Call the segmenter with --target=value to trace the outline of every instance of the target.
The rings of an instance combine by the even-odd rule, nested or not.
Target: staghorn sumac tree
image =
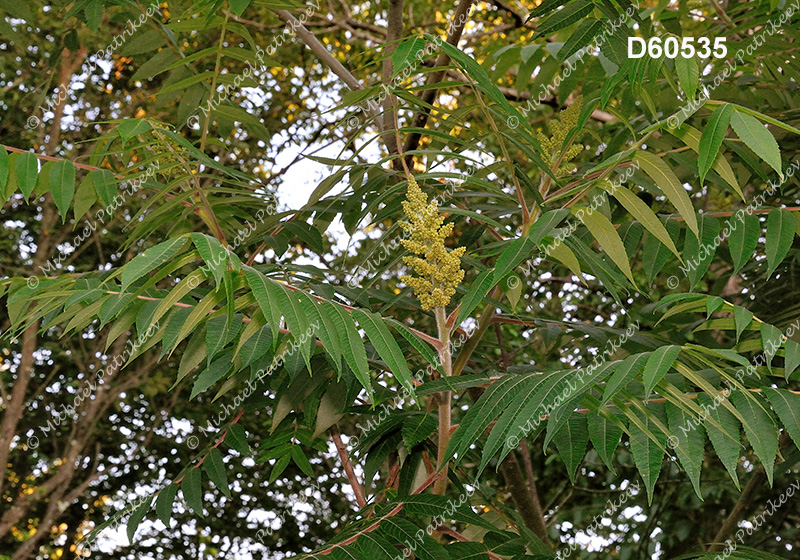
[[[800,544],[794,491],[800,458],[798,297],[795,239],[798,230],[796,6],[786,0],[720,3],[547,0],[526,6],[461,0],[453,6],[416,2],[307,4],[283,0],[162,2],[157,9],[131,1],[1,3],[3,109],[0,190],[4,195],[3,330],[0,553],[15,559],[61,557],[157,558],[327,556],[334,558],[561,558],[602,553],[625,558],[789,558]],[[727,57],[628,57],[628,38],[725,37]]]

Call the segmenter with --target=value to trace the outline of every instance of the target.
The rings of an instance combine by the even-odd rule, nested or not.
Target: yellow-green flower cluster
[[[167,181],[171,181],[187,173],[181,158],[185,161],[189,160],[185,148],[170,138],[157,132],[159,128],[156,123],[150,122],[153,127],[151,133],[157,142],[149,147],[152,155],[156,156],[157,162],[155,166],[161,176]]]
[[[404,247],[415,256],[404,256],[403,261],[412,268],[415,276],[404,275],[399,279],[413,289],[421,304],[422,309],[426,311],[436,307],[446,307],[465,274],[460,265],[465,248],[461,247],[448,251],[443,241],[452,233],[453,223],[442,225],[445,218],[439,214],[437,201],[427,202],[427,195],[423,193],[413,176],[409,176],[409,182],[406,200],[402,202],[408,221],[401,221],[400,226],[409,234],[409,238],[402,240]]]
[[[544,151],[549,157],[550,163],[554,165],[560,161],[558,169],[554,170],[557,176],[562,176],[574,172],[576,166],[570,162],[583,151],[583,146],[579,144],[571,144],[562,155],[562,148],[564,141],[572,129],[577,126],[582,106],[582,100],[580,97],[565,110],[560,113],[557,119],[551,119],[548,124],[552,136],[548,137],[540,132],[536,135]]]

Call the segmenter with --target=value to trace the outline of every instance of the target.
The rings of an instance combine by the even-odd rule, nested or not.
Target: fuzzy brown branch
[[[725,24],[727,26],[733,29],[737,26],[735,24],[731,19],[725,11],[723,7],[718,0],[709,0],[715,11]],[[737,38],[738,41],[738,35]]]

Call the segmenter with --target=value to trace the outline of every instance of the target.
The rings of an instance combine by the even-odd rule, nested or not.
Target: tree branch
[[[473,0],[460,0],[450,25],[446,42],[452,45],[457,46],[463,32]],[[415,131],[407,136],[403,149],[405,153],[415,150],[419,145],[421,134]],[[412,127],[424,128],[429,118],[429,112],[423,111],[415,116]],[[429,88],[422,95],[422,103],[432,105],[438,92],[438,88]],[[447,72],[443,69],[432,73],[427,82],[427,87],[441,82]],[[435,67],[443,67],[450,63],[450,57],[442,52],[436,60]]]
[[[531,494],[513,450],[500,464],[500,469],[515,505],[526,525],[530,529],[550,547],[550,543],[547,534],[547,530],[544,520],[544,515],[540,504],[532,499]]]
[[[526,439],[522,438],[520,445],[527,481],[527,499],[524,499],[528,515],[524,517],[527,526],[539,534],[540,531],[544,536],[538,535],[547,543],[547,532],[545,519],[535,482],[531,454]],[[510,363],[500,325],[495,323],[496,336],[501,349],[502,363],[502,371],[507,373]],[[520,472],[509,473],[509,476],[523,478],[517,462],[516,470]],[[515,455],[512,451],[506,461],[513,457],[516,463]],[[514,469],[512,464],[508,469]],[[530,515],[530,521],[527,520]]]
[[[450,440],[451,430],[451,392],[447,390],[437,394],[436,399],[438,403],[438,441],[437,470],[441,471],[441,477],[435,482],[434,493],[444,495],[446,491],[448,479],[448,465],[445,459],[445,452]],[[452,361],[452,353],[450,341],[450,334],[451,330],[447,325],[446,313],[444,307],[436,307],[435,312],[439,341],[441,345],[438,353],[445,377],[451,376],[453,372]]]
[[[526,101],[530,100],[532,96],[530,92],[503,86],[498,86],[498,90],[510,101]],[[607,112],[600,110],[594,110],[590,116],[594,120],[605,123],[616,122],[617,118],[613,115]],[[463,82],[465,86],[469,86],[470,82],[465,78],[463,74],[452,68],[447,71],[447,77],[459,82]],[[562,107],[553,95],[541,101],[541,105],[547,105],[556,108]],[[567,107],[572,103],[570,102],[564,102],[563,107]]]
[[[71,51],[67,48],[64,48],[61,55],[61,64],[59,74],[59,84],[66,88],[69,84],[74,73],[80,68],[87,53],[87,49],[84,47],[75,52]],[[49,133],[49,138],[46,147],[47,153],[55,153],[60,137],[61,125],[65,108],[67,104],[67,99],[59,97],[54,112],[54,116]]]
[[[289,12],[285,10],[275,10],[274,13],[285,23],[290,26],[296,35],[318,56],[320,60],[330,68],[350,89],[355,91],[363,89],[359,82],[336,58],[332,56],[321,42],[303,24]],[[367,105],[366,111],[375,121],[382,130],[382,120],[380,115],[374,107]]]
[[[356,500],[360,508],[364,508],[367,504],[364,490],[355,473],[346,449],[341,438],[341,433],[337,424],[333,424],[330,429],[331,436],[337,449],[339,457],[347,477],[355,495]]]
[[[3,420],[0,426],[0,497],[2,497],[5,477],[13,439],[23,411],[27,389],[34,370],[34,355],[38,339],[37,333],[38,329],[37,323],[33,323],[24,332],[22,336],[21,356],[10,400],[6,405]],[[37,239],[37,249],[33,259],[32,268],[36,269],[47,262],[54,240],[50,230],[56,224],[56,216],[51,198],[47,196],[42,206],[42,218],[40,222],[40,235]],[[59,84],[69,83],[73,74],[83,61],[87,51],[83,49],[69,56],[72,51],[65,48],[62,53],[59,77]],[[54,153],[59,143],[61,127],[66,99],[59,96],[54,112],[54,116],[46,149],[50,153]]]
[[[766,476],[765,470],[762,463],[753,474],[741,494],[737,502],[723,523],[714,539],[714,544],[710,547],[709,551],[717,551],[722,550],[726,547],[725,541],[735,530],[753,503],[753,499],[758,490],[763,487]],[[788,433],[785,430],[781,437],[778,449],[782,450],[789,444],[790,440]]]
[[[401,38],[403,30],[403,16],[404,0],[389,0],[389,5],[387,17],[387,36],[384,45],[384,57],[382,71],[382,80],[384,85],[388,87],[392,81],[394,69],[391,55],[397,46],[393,43]],[[395,125],[397,116],[393,106],[395,101],[387,94],[383,102],[383,129],[387,130]],[[396,135],[390,134],[386,137],[385,144],[390,154],[398,154],[398,144]],[[399,161],[394,164],[396,170],[399,165]]]
[[[481,339],[491,324],[496,310],[495,305],[490,302],[484,310],[478,322],[478,326],[475,332],[464,344],[453,366],[453,376],[458,376],[461,372],[472,354],[477,347]],[[500,291],[500,287],[495,287],[490,295],[490,299],[496,299]]]

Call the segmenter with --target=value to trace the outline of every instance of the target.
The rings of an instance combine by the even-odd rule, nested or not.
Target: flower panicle
[[[547,136],[541,132],[537,132],[537,138],[545,153],[553,166],[560,161],[558,169],[554,170],[557,176],[564,176],[573,173],[577,167],[571,161],[583,151],[583,146],[579,144],[573,144],[567,147],[566,151],[562,154],[562,147],[569,133],[577,126],[582,107],[582,98],[578,97],[568,108],[560,112],[557,118],[550,119],[548,126],[552,136]]]
[[[461,258],[466,250],[463,246],[449,251],[444,244],[453,231],[453,223],[444,224],[445,217],[439,213],[437,200],[433,200],[429,203],[413,176],[409,175],[406,199],[402,204],[408,221],[401,221],[400,226],[410,236],[401,243],[412,255],[403,257],[403,261],[413,270],[414,275],[404,275],[399,279],[413,289],[423,309],[427,311],[436,307],[445,307],[456,292],[456,288],[464,278],[464,272],[461,268]]]

